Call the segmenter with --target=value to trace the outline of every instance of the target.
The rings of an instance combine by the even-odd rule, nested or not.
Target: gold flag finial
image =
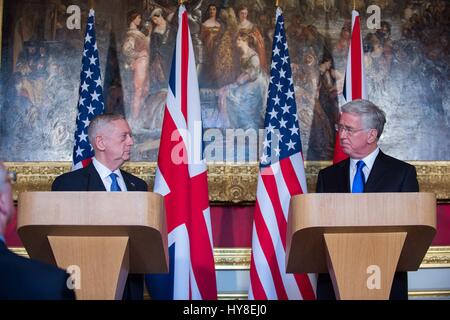
[[[353,0],[353,10],[356,10],[356,0]]]
[[[276,2],[276,7],[279,7],[279,0],[274,1]]]

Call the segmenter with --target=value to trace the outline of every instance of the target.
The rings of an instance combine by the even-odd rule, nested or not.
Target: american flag
[[[263,300],[268,299],[315,299],[316,275],[312,274],[287,274],[285,265],[287,221],[290,199],[293,195],[307,193],[307,188],[303,160],[299,125],[287,42],[284,27],[284,21],[281,9],[277,7],[276,16],[276,26],[273,43],[270,79],[265,120],[265,137],[262,155],[260,161],[260,170],[258,181],[252,240],[252,252],[250,272],[250,278],[249,299]]]
[[[154,190],[164,196],[168,229],[169,263],[169,275],[147,275],[146,282],[152,299],[217,299],[217,294],[207,181],[207,169],[202,154],[202,126],[199,91],[194,52],[188,24],[188,16],[185,8],[182,4],[179,9],[179,25],[170,78],[161,136]]]
[[[73,162],[72,171],[89,165],[94,154],[93,149],[89,142],[87,130],[91,120],[98,115],[104,113],[104,102],[98,49],[97,46],[95,31],[95,11],[91,9],[88,17],[84,41],[84,47],[82,61],[82,66],[80,74],[80,81],[78,105],[78,112],[76,121],[75,142],[73,153]]]
[[[367,99],[367,92],[365,75],[364,60],[359,14],[356,10],[352,10],[352,26],[351,39],[348,56],[345,76],[343,92],[344,97],[347,102],[357,99]],[[348,156],[342,150],[340,143],[339,136],[337,133],[336,138],[333,160],[333,164],[346,159]]]

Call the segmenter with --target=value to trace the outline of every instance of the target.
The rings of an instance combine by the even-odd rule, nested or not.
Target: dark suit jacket
[[[380,150],[365,185],[365,192],[419,192],[419,187],[415,167],[385,154]],[[350,179],[349,175],[350,159],[347,159],[336,164],[321,170],[318,175],[316,192],[321,193],[350,193]],[[390,299],[408,299],[407,272],[397,272],[394,277],[390,297]],[[317,299],[335,299],[334,292],[329,274],[319,274],[317,288]]]
[[[71,300],[75,299],[74,291],[68,289],[67,284],[67,280],[69,276],[66,272],[53,266],[21,257],[8,250],[4,243],[0,240],[0,300]]]
[[[74,171],[66,173],[56,178],[52,185],[52,191],[106,191],[106,190],[100,176],[92,163],[84,168]],[[144,282],[143,275],[139,274],[129,274],[128,276],[126,285],[124,290],[123,299],[128,300],[143,300],[143,288]],[[148,187],[145,181],[126,172],[126,171],[120,170],[128,191],[148,191]]]

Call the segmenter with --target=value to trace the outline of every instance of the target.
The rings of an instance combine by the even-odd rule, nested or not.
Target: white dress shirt
[[[110,176],[109,175],[114,172],[117,176],[117,180],[119,185],[121,189],[121,191],[127,191],[127,188],[121,173],[120,169],[117,169],[113,172],[105,166],[94,157],[93,158],[93,164],[99,175],[105,187],[105,189],[109,192],[111,188],[112,181]]]
[[[363,170],[365,181],[366,183],[367,181],[373,166],[376,158],[380,150],[378,146],[374,151],[362,159],[350,159],[350,190],[352,190],[353,182],[356,172],[357,168],[356,163],[360,160],[362,160],[365,164],[365,165],[362,170]]]

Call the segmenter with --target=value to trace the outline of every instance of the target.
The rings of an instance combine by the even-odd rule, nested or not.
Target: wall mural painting
[[[84,31],[88,10],[86,1],[44,0],[4,1],[3,9],[0,120],[0,153],[6,161],[70,161],[72,152]],[[369,98],[386,110],[388,121],[380,146],[388,153],[406,160],[450,160],[450,3],[442,0],[360,0],[354,2],[361,15]],[[205,137],[205,145],[219,143],[230,148],[234,142],[234,135],[245,135],[262,127],[269,74],[275,10],[273,0],[194,0],[188,7],[190,25],[196,58],[205,131],[213,128],[224,137],[213,142]],[[176,0],[96,0],[95,4],[97,40],[100,54],[106,110],[124,113],[132,126],[136,138],[133,161],[156,161],[167,85],[177,28]],[[353,1],[315,0],[283,0],[283,5],[304,154],[307,160],[331,160],[335,133],[333,128],[338,116],[339,106],[343,104],[342,89],[350,35],[350,17]],[[67,7],[73,3],[81,7],[81,29],[69,30],[65,24],[68,18]],[[366,8],[373,3],[382,8],[380,29],[368,29]],[[252,143],[238,160],[257,160],[257,138],[237,139],[238,148]],[[238,151],[208,153],[208,160],[222,161],[236,159]]]

